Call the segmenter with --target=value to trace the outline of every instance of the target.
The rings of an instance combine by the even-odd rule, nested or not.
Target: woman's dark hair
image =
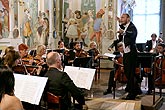
[[[61,40],[59,41],[58,42],[58,47],[59,49],[59,45],[64,41]]]
[[[5,66],[0,66],[0,102],[1,102],[4,95],[7,94],[11,96],[14,95],[14,89],[15,81],[14,76],[12,70]]]
[[[18,52],[14,50],[9,50],[4,59],[4,63],[5,67],[6,65],[10,67],[11,69],[14,65],[15,67],[15,61],[20,58],[20,56]]]
[[[58,40],[58,45],[60,45],[63,41],[61,39],[59,42]]]

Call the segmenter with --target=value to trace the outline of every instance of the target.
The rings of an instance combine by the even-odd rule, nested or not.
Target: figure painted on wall
[[[135,0],[123,0],[121,6],[121,15],[124,13],[128,13],[130,16],[132,22],[133,20],[133,9],[136,5],[136,4]]]
[[[38,24],[36,39],[35,37],[36,46],[39,45],[43,45],[47,46],[48,45],[49,33],[49,22],[48,18],[45,17],[47,16],[43,17],[45,16],[41,16],[39,17],[38,18],[38,22],[37,26]]]
[[[92,10],[88,10],[88,19],[87,24],[88,34],[88,38],[90,38],[90,35],[91,37],[94,31],[93,28],[94,22],[93,15],[93,11]]]
[[[93,25],[94,32],[91,37],[90,39],[92,42],[95,36],[96,38],[96,40],[99,50],[101,47],[100,48],[101,44],[101,39],[102,35],[105,31],[106,30],[102,17],[104,14],[105,13],[103,9],[100,9],[98,13],[97,11],[96,19],[94,21],[94,27]]]
[[[81,11],[77,10],[75,12],[76,17],[75,18],[77,24],[78,38],[81,39],[81,36],[80,36],[83,26],[82,18]]]
[[[27,44],[29,47],[31,46],[30,42],[30,38],[32,34],[31,25],[30,20],[31,22],[31,18],[30,13],[28,9],[25,9],[24,11],[24,15],[23,28],[23,36],[22,37],[23,43]]]
[[[34,34],[35,37],[34,38],[34,45],[36,48],[39,44],[39,40],[38,37],[41,36],[42,30],[42,24],[43,26],[42,22],[44,21],[42,21],[40,16],[39,15],[35,23],[34,24],[34,28],[33,26],[34,32],[37,32],[35,33]]]
[[[83,42],[83,45],[87,47],[87,44],[85,43],[85,39],[87,35],[87,28],[85,27],[87,19],[87,16],[83,14],[84,15],[81,15],[81,11],[77,10],[75,11],[76,17],[77,28],[78,34],[78,40]]]
[[[4,19],[3,18],[3,12],[4,11],[0,10],[0,38],[2,38],[2,34],[3,24]]]
[[[0,0],[1,4],[2,2],[3,7],[5,7],[5,9],[9,11],[9,0]]]
[[[9,36],[9,15],[7,10],[5,8],[4,10],[4,28],[3,37],[6,38]]]
[[[74,12],[71,18],[70,18],[68,22],[68,26],[66,36],[67,37],[69,38],[69,44],[72,40],[73,38],[73,42],[77,40],[78,38],[77,24],[75,19],[74,16]]]

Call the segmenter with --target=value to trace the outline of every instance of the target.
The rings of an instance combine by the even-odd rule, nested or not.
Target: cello
[[[161,57],[157,57],[154,63],[154,74],[155,84],[156,86],[160,86],[161,84],[164,85],[165,85],[165,60],[164,56],[159,56]]]
[[[115,62],[115,64],[119,67],[116,69],[115,78],[114,76],[115,81],[119,81],[121,83],[127,83],[127,79],[125,74],[124,73],[124,68],[123,61],[123,57],[120,56]],[[135,73],[137,73],[135,74],[139,76],[140,72],[140,68],[136,68]]]

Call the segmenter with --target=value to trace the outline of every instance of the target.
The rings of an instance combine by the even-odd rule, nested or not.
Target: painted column
[[[38,12],[41,11],[41,12],[45,12],[45,0],[38,0]],[[50,1],[50,3],[51,3],[51,2]]]
[[[56,45],[57,43],[62,37],[62,18],[63,12],[62,14],[63,10],[62,12],[63,8],[63,0],[56,0],[56,27],[57,37],[55,43]],[[57,49],[57,44],[56,47]]]
[[[54,49],[55,46],[54,43],[53,33],[54,29],[54,0],[50,0],[49,5],[49,34],[48,47],[52,49]]]
[[[10,26],[9,24],[10,28],[9,33],[9,38],[13,38],[13,34],[14,22],[14,1],[13,0],[9,0],[9,20]]]
[[[81,10],[81,0],[69,0],[69,9],[70,9],[74,12],[77,10]]]

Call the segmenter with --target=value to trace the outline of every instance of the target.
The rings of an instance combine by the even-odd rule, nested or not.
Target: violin
[[[23,64],[32,65],[34,61],[33,57],[30,55],[28,55],[26,56],[21,59]]]
[[[39,66],[23,65],[19,65],[21,64],[17,65],[13,67],[12,68],[12,69],[14,72],[15,73],[29,75],[38,75],[38,72],[37,74]]]
[[[28,55],[27,56],[22,58],[21,60],[20,58],[20,61],[17,65],[12,68],[15,73],[23,74],[30,75],[38,75],[41,70],[41,67],[39,66],[35,66],[34,64],[34,60],[32,56]]]
[[[88,53],[82,49],[78,49],[80,50],[76,50],[75,56],[78,57],[87,57],[88,55]]]

